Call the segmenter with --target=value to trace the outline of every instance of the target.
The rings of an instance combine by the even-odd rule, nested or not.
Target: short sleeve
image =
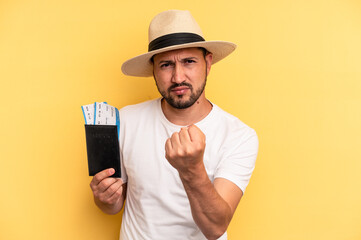
[[[258,152],[258,148],[259,144],[257,134],[253,129],[249,128],[246,132],[242,131],[234,131],[229,139],[225,145],[225,152],[224,157],[218,167],[215,173],[214,177],[227,179],[237,185],[242,191],[244,193],[249,182],[253,171],[255,167],[255,164]]]

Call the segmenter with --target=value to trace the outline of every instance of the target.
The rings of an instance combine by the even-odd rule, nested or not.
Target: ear
[[[213,54],[209,52],[209,54],[208,52],[206,56],[205,56],[207,75],[207,77],[209,73],[212,65],[213,58]]]

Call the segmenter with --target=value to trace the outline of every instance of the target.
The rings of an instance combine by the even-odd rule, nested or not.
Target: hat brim
[[[152,56],[164,52],[179,49],[195,47],[202,47],[206,49],[213,54],[213,59],[212,64],[213,64],[221,60],[227,56],[231,53],[236,49],[236,44],[230,42],[222,41],[204,41],[200,42],[196,42],[184,44],[176,45],[156,50],[140,55],[130,59],[123,63],[122,68],[121,66],[122,71],[125,75],[141,77],[149,77],[153,75],[153,65],[150,60]]]

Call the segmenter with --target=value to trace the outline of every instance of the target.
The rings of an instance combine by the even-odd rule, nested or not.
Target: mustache
[[[169,92],[173,89],[178,87],[185,86],[189,87],[192,91],[193,88],[192,85],[189,83],[184,82],[180,83],[176,83],[172,85],[168,88],[168,92]]]

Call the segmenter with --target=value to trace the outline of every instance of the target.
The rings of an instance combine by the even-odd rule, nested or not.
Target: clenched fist
[[[165,146],[166,159],[168,160],[170,164],[180,172],[185,172],[190,170],[193,168],[197,168],[200,164],[203,165],[203,157],[205,149],[205,136],[201,130],[195,125],[191,125],[191,126],[181,129],[180,132],[176,132],[166,141]]]

